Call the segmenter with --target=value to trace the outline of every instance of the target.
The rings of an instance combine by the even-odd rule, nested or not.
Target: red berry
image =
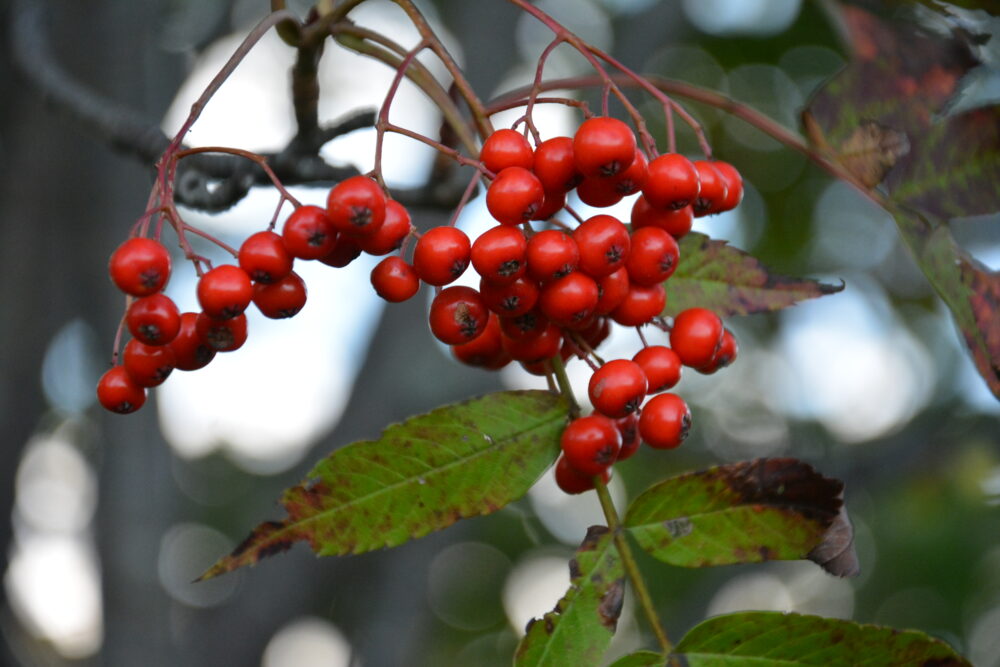
[[[180,326],[180,315],[178,309],[173,300],[161,293],[157,293],[135,300],[129,307],[126,314],[126,324],[133,337],[149,345],[164,345],[168,343],[176,336]]]
[[[726,185],[726,197],[719,203],[718,212],[727,211],[736,208],[742,200],[744,192],[742,176],[734,166],[726,162],[721,161],[717,161],[712,163]]]
[[[306,303],[307,293],[305,283],[297,273],[293,272],[279,281],[270,285],[260,284],[255,285],[253,298],[253,302],[264,316],[273,319],[282,319],[291,317],[297,314]]]
[[[152,387],[163,383],[174,369],[177,364],[173,350],[167,345],[153,346],[147,345],[136,339],[132,339],[126,344],[123,354],[123,365],[131,379],[138,385],[142,387]]]
[[[609,177],[621,173],[629,167],[635,158],[636,146],[635,137],[630,127],[620,120],[609,117],[595,117],[585,121],[578,127],[573,140],[574,157],[577,168],[584,176],[599,177]]]
[[[548,319],[536,308],[526,313],[515,316],[500,316],[499,320],[502,333],[507,337],[513,340],[522,340],[535,337],[546,331],[549,325]]]
[[[593,414],[588,416],[578,418],[571,422],[562,433],[561,440],[562,451],[569,465],[580,473],[591,476],[600,475],[614,463],[621,448],[621,437],[613,421],[604,415]]]
[[[679,247],[672,236],[658,227],[645,227],[634,231],[631,238],[631,249],[625,263],[631,283],[647,286],[662,283],[674,273],[679,259]]]
[[[501,333],[498,316],[491,314],[486,327],[482,334],[470,342],[450,347],[456,359],[468,365],[486,368],[492,370],[501,368],[511,361],[511,357],[507,353],[502,346]]]
[[[527,313],[535,306],[539,296],[539,288],[534,281],[520,278],[510,284],[498,285],[489,283],[484,279],[480,281],[480,293],[484,302],[490,310],[499,315],[506,317],[515,317]]]
[[[457,345],[474,340],[485,330],[490,313],[479,293],[474,289],[464,286],[453,286],[440,291],[432,302],[429,315],[429,322],[432,333],[439,340],[450,345]]]
[[[371,283],[378,295],[387,301],[397,303],[405,301],[415,295],[419,289],[419,279],[413,267],[398,256],[391,256],[384,259],[372,269],[370,277]]]
[[[197,335],[212,348],[219,352],[229,352],[240,348],[245,342],[247,338],[247,319],[245,315],[241,315],[223,320],[214,319],[203,312],[198,315],[195,325]]]
[[[159,242],[148,238],[136,237],[125,241],[114,251],[109,260],[109,273],[112,280],[118,288],[127,294],[140,297],[159,292],[165,286],[170,274],[171,262],[168,250]]]
[[[491,215],[499,222],[506,225],[516,225],[529,221],[542,206],[544,198],[544,191],[538,178],[528,169],[514,166],[501,171],[487,189],[486,204]]]
[[[543,285],[539,298],[539,305],[542,312],[549,320],[559,325],[572,327],[582,323],[593,314],[598,301],[598,287],[594,279],[579,271],[574,272]]]
[[[568,494],[575,495],[594,489],[595,485],[592,477],[578,471],[570,465],[565,456],[560,456],[554,467],[554,474],[555,480],[560,489]],[[612,468],[608,467],[600,473],[600,477],[606,485],[610,479]]]
[[[413,266],[419,278],[430,285],[441,286],[451,283],[461,275],[469,265],[471,254],[471,244],[467,235],[457,228],[448,226],[438,226],[427,231],[417,241],[413,255]]]
[[[362,250],[359,244],[361,237],[344,234],[338,234],[332,247],[328,253],[319,258],[319,261],[324,264],[336,268],[342,268],[348,265],[361,254]]]
[[[578,335],[593,349],[598,348],[603,341],[610,335],[610,323],[608,319],[603,317],[596,317],[589,327],[578,331]]]
[[[722,368],[731,364],[735,359],[738,353],[738,345],[734,336],[728,329],[724,329],[722,341],[711,360],[707,365],[696,368],[700,373],[707,374],[711,374]]]
[[[202,309],[208,316],[220,319],[235,317],[243,312],[252,300],[253,292],[253,285],[247,273],[235,265],[221,265],[210,270],[201,277],[197,286],[197,296]]]
[[[113,367],[103,374],[97,386],[97,396],[102,406],[111,411],[121,414],[127,414],[135,411],[142,407],[146,399],[146,390],[132,379],[123,365]]]
[[[566,203],[566,193],[556,193],[546,192],[541,205],[536,212],[532,215],[531,220],[536,221],[543,221],[549,219],[565,207]]]
[[[188,312],[181,315],[181,325],[179,333],[168,346],[174,351],[177,369],[185,371],[197,370],[207,365],[216,356],[216,350],[210,346],[197,334],[196,325],[198,313]]]
[[[635,157],[631,165],[626,169],[612,178],[615,189],[620,195],[625,196],[633,195],[641,190],[648,176],[648,162],[643,152],[637,148],[635,152]]]
[[[670,344],[684,365],[696,368],[704,366],[710,363],[722,341],[724,328],[720,319],[714,312],[704,308],[691,308],[678,313],[670,333]]]
[[[558,326],[552,323],[547,323],[546,327],[542,333],[534,336],[514,339],[504,335],[501,340],[504,348],[514,360],[531,363],[550,359],[560,352],[560,348],[562,341],[562,333]]]
[[[676,385],[681,378],[682,365],[679,357],[673,350],[665,346],[648,346],[638,351],[633,357],[633,361],[641,367],[648,380],[648,394],[652,394],[669,389]]]
[[[634,413],[625,417],[615,420],[615,425],[621,435],[622,445],[617,457],[616,462],[626,460],[635,454],[638,450],[641,443],[638,427],[639,416]]]
[[[643,195],[649,204],[655,209],[682,208],[694,202],[699,194],[699,186],[698,172],[690,160],[680,154],[668,153],[657,157],[649,162],[647,180],[642,189]]]
[[[652,286],[646,286],[630,284],[628,292],[617,308],[611,312],[611,316],[614,321],[624,326],[639,326],[645,324],[662,313],[666,303],[666,292],[661,282]]]
[[[648,401],[642,410],[639,419],[639,432],[645,442],[652,447],[658,449],[672,449],[678,446],[687,436],[691,426],[691,416],[688,406],[680,396],[672,393],[664,393],[655,396]]]
[[[295,257],[308,260],[319,259],[331,251],[337,239],[337,234],[325,210],[317,206],[303,205],[294,210],[285,222],[282,231],[282,239],[287,252]]]
[[[494,132],[485,141],[480,152],[480,159],[486,168],[494,173],[498,173],[504,169],[513,166],[531,169],[534,161],[533,151],[527,139],[520,133],[512,129],[501,129]]]
[[[357,237],[357,243],[363,251],[371,255],[380,256],[388,254],[400,248],[404,239],[411,231],[411,218],[406,208],[395,200],[386,200],[384,223],[372,234]]]
[[[359,175],[344,180],[331,189],[327,201],[327,212],[334,228],[341,233],[352,235],[366,235],[373,234],[383,225],[386,213],[386,197],[381,187],[373,179]]]
[[[641,404],[647,393],[647,379],[641,367],[633,361],[621,359],[606,362],[592,374],[588,388],[588,394],[592,404],[597,411],[611,418],[621,418],[635,412]]]
[[[723,202],[727,201],[727,184],[712,162],[699,160],[693,163],[698,172],[700,184],[699,195],[693,204],[694,214],[697,217],[719,212]]]
[[[627,270],[623,267],[612,273],[597,280],[598,285],[599,299],[594,312],[599,315],[607,315],[619,307],[627,296],[630,288],[630,283]]]
[[[289,274],[292,270],[294,258],[287,249],[281,236],[271,231],[262,231],[249,236],[240,247],[238,255],[239,266],[249,275],[254,282],[268,284],[280,280]]]
[[[613,273],[623,266],[630,249],[631,242],[627,228],[617,219],[609,215],[598,215],[590,218],[579,225],[573,232],[573,238],[576,242],[580,253],[579,269],[585,273],[596,279]]]
[[[540,282],[545,282],[559,278],[572,272],[577,268],[580,257],[578,246],[571,236],[559,230],[552,229],[542,231],[532,236],[528,241],[527,251],[528,275]]]
[[[573,150],[573,138],[563,136],[549,139],[539,144],[534,153],[534,159],[533,170],[547,193],[566,193],[578,185],[582,177],[576,167]]]
[[[527,262],[527,239],[519,228],[510,226],[498,225],[481,234],[471,246],[471,263],[484,281],[494,284],[508,284],[519,278],[525,273]]]
[[[693,210],[690,205],[677,209],[657,209],[652,207],[644,197],[640,195],[635,201],[631,213],[631,222],[634,230],[646,227],[657,227],[671,234],[675,239],[679,239],[686,235],[691,230],[693,219]]]
[[[581,201],[589,206],[600,208],[605,208],[616,204],[623,198],[623,194],[618,191],[615,183],[612,179],[597,177],[585,177],[577,187],[576,192]]]

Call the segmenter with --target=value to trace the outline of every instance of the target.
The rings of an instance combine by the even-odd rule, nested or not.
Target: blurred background
[[[492,390],[538,386],[538,379],[510,370],[496,375],[456,364],[425,327],[426,294],[386,309],[367,286],[372,261],[361,258],[344,270],[298,264],[310,290],[306,309],[292,321],[250,317],[250,341],[196,373],[176,372],[135,416],[112,416],[94,405],[94,385],[107,365],[124,301],[106,277],[107,258],[144,208],[153,173],[49,105],[14,67],[13,36],[24,36],[26,7],[35,9],[58,63],[80,82],[173,134],[193,101],[265,9],[263,0],[33,0],[0,2],[0,298],[2,302],[0,400],[0,557],[4,661],[18,665],[506,665],[527,620],[550,610],[569,584],[567,562],[589,524],[601,522],[595,498],[562,496],[548,475],[522,500],[490,517],[469,520],[398,548],[354,557],[316,559],[304,545],[252,568],[197,585],[191,581],[263,520],[283,517],[276,499],[326,453],[421,411]],[[695,426],[683,448],[669,454],[645,450],[615,470],[612,491],[621,504],[668,474],[759,456],[791,455],[845,481],[863,574],[850,582],[829,577],[807,561],[687,571],[641,560],[673,639],[707,616],[742,609],[790,610],[922,630],[946,640],[981,667],[1000,666],[1000,405],[978,378],[944,307],[899,242],[892,219],[850,189],[740,121],[692,103],[718,156],[738,166],[748,186],[738,211],[699,221],[696,228],[749,251],[783,274],[847,281],[845,291],[776,314],[730,320],[742,348],[736,365],[712,377],[686,375],[677,389],[692,404]],[[830,4],[797,0],[542,0],[537,4],[633,68],[723,91],[797,130],[799,111],[819,85],[846,63],[847,53]],[[272,34],[264,38],[213,101],[189,136],[189,143],[278,151],[295,133],[287,76],[295,54]],[[529,82],[547,32],[504,2],[420,2],[484,99]],[[393,72],[330,45],[321,64],[321,120],[381,104]],[[234,244],[268,223],[278,199],[271,188],[256,188],[235,207],[217,216],[185,210],[186,220]],[[386,147],[386,179],[395,188],[425,183],[434,157],[422,146],[392,136]],[[952,221],[962,246],[992,269],[1000,269],[1000,217]],[[402,12],[385,0],[370,0],[351,17],[408,45],[417,41]],[[403,126],[433,135],[441,120],[419,92],[404,85],[390,118]],[[375,133],[360,130],[324,146],[328,162],[371,169]],[[629,597],[610,657],[653,644]],[[194,273],[178,261],[168,292],[184,310],[194,308]],[[537,118],[545,135],[568,134],[580,119],[567,109],[545,107]],[[548,77],[587,74],[583,60],[559,48],[545,69]],[[486,225],[484,205],[474,200],[459,221],[472,234]],[[411,208],[417,227],[446,223],[450,210]],[[635,333],[613,335],[605,356],[633,354]],[[325,202],[325,186],[292,190],[304,202]],[[694,154],[694,138],[680,128],[680,149]],[[575,381],[584,388],[588,371],[577,361]]]

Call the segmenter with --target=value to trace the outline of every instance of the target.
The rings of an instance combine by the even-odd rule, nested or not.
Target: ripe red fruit
[[[645,155],[638,147],[635,152],[635,157],[632,163],[629,167],[612,178],[615,190],[622,196],[627,196],[632,195],[640,191],[648,177],[648,162]]]
[[[208,316],[220,319],[235,317],[243,312],[252,300],[253,292],[253,285],[247,273],[235,265],[221,265],[205,273],[200,279],[197,286],[197,296],[202,309]]]
[[[247,338],[247,319],[245,315],[241,315],[223,320],[213,319],[203,312],[199,314],[196,320],[195,327],[198,336],[211,347],[219,352],[229,352],[240,348],[245,342]]]
[[[649,162],[647,179],[642,189],[643,195],[649,204],[655,209],[682,208],[694,202],[699,195],[700,187],[697,170],[690,160],[680,154],[668,153],[657,157]]]
[[[633,413],[638,409],[647,393],[647,379],[641,367],[633,361],[622,359],[616,359],[605,363],[592,374],[588,387],[588,393],[591,403],[597,411],[611,418],[621,418]]]
[[[578,185],[582,178],[575,164],[573,148],[573,138],[562,136],[552,138],[542,142],[535,150],[533,170],[547,193],[566,193]]]
[[[648,394],[652,394],[672,388],[679,382],[682,370],[682,365],[679,357],[673,350],[665,346],[654,345],[642,348],[633,357],[633,361],[641,367],[648,380]]]
[[[591,177],[585,177],[577,187],[576,192],[581,201],[589,206],[600,208],[605,208],[620,202],[624,195],[617,190],[615,182],[611,178]]]
[[[429,315],[429,325],[434,336],[446,344],[457,345],[474,340],[485,330],[490,313],[479,293],[474,289],[464,286],[453,286],[440,291],[432,302]]]
[[[512,129],[502,129],[494,131],[485,141],[480,152],[480,159],[486,168],[496,174],[508,167],[516,166],[531,170],[534,160],[533,151],[527,139],[520,133]]]
[[[529,363],[547,360],[559,353],[562,340],[562,333],[558,326],[552,323],[547,323],[544,330],[538,335],[516,339],[503,335],[502,342],[504,348],[514,360]]]
[[[142,407],[146,399],[146,390],[135,382],[128,374],[124,366],[118,365],[113,367],[103,374],[97,386],[97,396],[102,406],[111,411],[121,414],[127,414],[135,411]]]
[[[677,209],[656,209],[650,205],[644,196],[640,195],[634,202],[630,218],[634,230],[646,227],[657,227],[667,232],[676,239],[680,239],[691,230],[693,219],[693,210],[690,205]]]
[[[594,311],[598,315],[607,315],[619,307],[627,296],[630,288],[630,283],[627,270],[623,267],[612,273],[597,280],[598,285],[599,299]]]
[[[411,218],[406,208],[395,200],[386,200],[384,223],[372,234],[357,237],[356,241],[363,251],[374,256],[380,256],[388,254],[400,248],[404,239],[411,231]]]
[[[517,227],[498,225],[481,234],[471,246],[471,263],[484,281],[498,285],[511,283],[525,273],[527,262],[527,248],[528,242],[521,230]]]
[[[486,327],[482,334],[470,342],[450,347],[453,355],[457,360],[468,365],[494,370],[501,368],[512,360],[508,353],[503,349],[499,321],[497,315],[491,314]]]
[[[658,449],[672,449],[677,447],[688,435],[691,425],[691,415],[688,406],[680,396],[672,393],[664,393],[655,396],[649,400],[643,408],[639,418],[639,432],[645,442],[652,447]]]
[[[341,233],[352,235],[367,235],[375,233],[384,223],[386,211],[386,197],[380,186],[373,179],[359,175],[344,180],[331,189],[327,201],[327,212],[334,228]]]
[[[631,249],[625,263],[631,283],[647,286],[661,283],[671,276],[676,269],[679,258],[679,247],[672,236],[658,227],[644,227],[633,232],[631,239]]]
[[[712,163],[726,185],[726,197],[720,202],[717,210],[720,212],[734,209],[742,200],[744,192],[742,176],[734,166],[726,162],[721,161],[717,161]]]
[[[589,276],[577,270],[543,285],[539,298],[539,305],[542,312],[549,320],[562,326],[574,327],[586,321],[594,312],[599,297],[597,283]]]
[[[532,215],[531,220],[536,221],[542,221],[547,220],[564,208],[566,204],[566,193],[557,193],[545,192],[543,200],[541,205],[536,212]]]
[[[273,319],[282,319],[294,316],[304,307],[307,299],[307,290],[304,282],[298,274],[293,272],[279,281],[269,285],[259,284],[254,286],[253,302],[264,316]]]
[[[536,308],[526,313],[515,316],[500,316],[499,320],[502,333],[507,337],[513,340],[522,340],[535,337],[546,331],[549,325],[548,319]]]
[[[577,129],[573,141],[574,157],[577,168],[585,177],[609,177],[621,173],[629,167],[635,158],[636,146],[636,139],[630,127],[620,120],[609,117],[595,117],[584,121]]]
[[[722,341],[711,360],[707,365],[695,369],[700,373],[707,374],[711,374],[722,368],[731,364],[735,359],[738,353],[738,345],[731,331],[725,329],[723,335]]]
[[[577,244],[580,253],[579,270],[596,279],[613,273],[623,266],[630,249],[631,242],[627,228],[617,219],[609,215],[596,215],[581,223],[574,231],[572,235]]]
[[[625,460],[631,457],[638,451],[641,441],[638,429],[638,422],[639,418],[637,414],[633,413],[625,417],[615,420],[615,424],[621,436],[622,445],[617,457],[616,462]]]
[[[109,260],[109,275],[117,287],[127,294],[140,297],[150,295],[163,289],[170,275],[171,263],[169,252],[162,244],[149,238],[137,237],[126,240],[114,251]]]
[[[554,474],[555,480],[560,489],[568,494],[574,495],[582,493],[595,488],[593,477],[580,472],[571,466],[565,456],[560,456],[554,467]],[[600,477],[605,484],[609,482],[611,475],[611,468],[607,467],[600,473]]]
[[[486,204],[491,215],[499,222],[506,225],[517,225],[531,220],[543,204],[544,191],[538,178],[528,169],[514,166],[501,171],[487,189]]]
[[[507,317],[515,317],[527,313],[535,306],[539,296],[539,289],[536,282],[522,278],[520,278],[511,283],[501,285],[491,284],[484,279],[480,280],[480,293],[484,302],[490,310],[499,315]]]
[[[303,205],[294,210],[285,222],[282,231],[282,237],[283,243],[288,253],[297,258],[309,260],[321,258],[332,250],[337,239],[337,234],[325,210],[317,206]]]
[[[181,325],[179,333],[168,346],[174,351],[177,369],[186,371],[197,370],[207,365],[216,356],[216,351],[198,335],[196,328],[198,313],[186,312],[181,315]]]
[[[562,452],[570,466],[579,472],[591,476],[600,475],[614,463],[621,448],[621,437],[613,421],[604,415],[593,414],[575,419],[564,430],[561,437]]]
[[[634,284],[630,284],[628,292],[620,305],[609,314],[615,322],[624,326],[639,326],[645,324],[662,313],[666,303],[666,292],[661,282],[651,286],[645,286]]]
[[[136,300],[129,306],[125,318],[127,327],[133,337],[148,345],[164,345],[168,343],[176,336],[180,326],[180,315],[177,307],[173,300],[161,293],[156,293]]]
[[[270,231],[262,231],[249,236],[240,247],[238,255],[239,266],[249,275],[254,282],[268,284],[280,280],[289,274],[292,270],[294,258],[285,245],[282,236]]]
[[[691,308],[678,313],[670,333],[670,344],[684,365],[696,368],[708,365],[721,344],[724,330],[721,320],[714,312],[704,308]]]
[[[378,295],[387,301],[397,303],[405,301],[415,295],[419,289],[419,279],[413,267],[398,256],[391,256],[385,258],[372,269],[370,276],[371,283]]]
[[[545,282],[559,278],[572,272],[577,268],[580,257],[578,246],[571,236],[559,230],[552,229],[542,231],[532,236],[528,241],[527,251],[528,275],[539,282]]]
[[[693,163],[699,175],[700,187],[699,195],[693,203],[694,215],[698,217],[719,212],[723,204],[727,199],[727,184],[712,162],[704,160],[698,160]]]
[[[438,226],[427,231],[417,241],[413,255],[413,266],[420,279],[431,285],[442,286],[452,282],[460,276],[469,265],[471,254],[471,244],[467,235],[457,228],[448,226]]]
[[[319,261],[324,264],[336,268],[342,268],[348,265],[361,254],[362,250],[359,243],[361,237],[353,236],[345,234],[338,234],[332,247],[328,253],[319,258]]]
[[[136,339],[132,339],[126,344],[123,354],[123,365],[129,376],[136,384],[142,387],[152,387],[163,383],[174,369],[176,365],[176,359],[173,351],[168,345],[154,346],[147,345]]]

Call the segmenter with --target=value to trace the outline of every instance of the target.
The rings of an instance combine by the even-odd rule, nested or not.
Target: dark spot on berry
[[[621,170],[621,163],[616,160],[601,166],[599,171],[600,177],[610,177],[618,174]]]
[[[608,445],[597,450],[594,457],[594,462],[603,465],[609,465],[613,463],[617,457],[617,451],[613,446]]]
[[[158,367],[152,376],[157,382],[161,382],[165,381],[174,369],[174,367],[169,365]]]
[[[554,272],[553,277],[555,279],[561,278],[573,272],[574,267],[567,263]]]
[[[638,396],[626,402],[623,408],[626,414],[630,414],[638,410],[641,400]],[[624,432],[623,435],[623,440],[624,438]]]
[[[607,249],[605,256],[609,264],[614,264],[622,261],[625,254],[624,248],[619,245],[613,245]]]
[[[128,401],[123,401],[114,406],[113,411],[120,414],[128,414],[134,410],[133,404]]]
[[[673,268],[674,264],[674,257],[670,254],[665,254],[662,258],[659,264],[661,271],[668,272]]]
[[[239,306],[231,305],[226,307],[221,310],[219,319],[229,319],[234,318],[243,313],[243,309],[238,307]]]
[[[352,206],[349,220],[351,224],[357,227],[364,227],[371,223],[373,215],[371,209],[368,207],[364,207]]]
[[[674,210],[679,210],[688,206],[691,202],[688,200],[680,200],[672,203],[670,207]]]
[[[328,236],[326,232],[320,229],[318,229],[309,234],[307,241],[308,245],[315,247],[320,247],[326,243]]]
[[[578,186],[583,180],[583,176],[579,173],[575,173],[566,183],[564,187],[567,192],[572,190]]]
[[[141,285],[146,289],[155,289],[160,285],[161,279],[161,275],[160,271],[153,269],[147,269],[140,274],[139,277]]]
[[[231,330],[224,326],[211,327],[206,335],[206,341],[209,345],[217,350],[221,350],[231,346],[234,342],[234,337]]]
[[[504,277],[508,277],[516,274],[521,267],[521,263],[517,260],[509,260],[502,263],[497,270],[497,275]]]
[[[455,278],[459,277],[467,268],[469,263],[468,260],[459,259],[454,262],[450,270],[450,274]]]
[[[289,318],[297,314],[300,310],[300,308],[291,308],[287,309],[281,310],[277,312],[278,319]]]
[[[639,187],[635,180],[628,178],[619,180],[615,185],[615,192],[624,196],[637,191]]]
[[[709,210],[712,206],[712,202],[706,199],[700,197],[695,200],[693,209],[698,213],[703,213]]]
[[[520,301],[520,297],[516,295],[510,295],[501,300],[500,305],[504,310],[513,311],[517,309],[519,305]]]
[[[535,215],[539,207],[538,203],[533,203],[524,210],[521,216],[523,220],[528,221],[532,219]]]
[[[216,351],[207,345],[198,345],[195,351],[194,356],[197,364],[201,365],[205,365],[213,359]]]
[[[151,343],[155,343],[160,340],[162,333],[158,326],[151,324],[145,324],[138,327],[139,337],[145,341],[149,341]]]
[[[272,283],[273,279],[270,273],[261,269],[257,269],[251,273],[251,279],[257,283],[268,284]]]
[[[691,416],[687,415],[683,415],[681,422],[681,426],[679,436],[679,440],[682,441],[687,438],[692,424]]]

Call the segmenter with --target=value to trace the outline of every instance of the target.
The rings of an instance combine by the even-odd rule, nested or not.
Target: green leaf
[[[700,567],[781,559],[810,558],[832,573],[842,576],[857,574],[857,563],[853,548],[853,535],[842,501],[843,482],[820,476],[811,466],[792,458],[776,458],[729,464],[671,478],[655,485],[635,499],[627,511],[623,524],[643,549],[658,559],[677,566]]]
[[[661,654],[649,651],[641,651],[621,657],[609,667],[661,667],[666,664],[667,657]]]
[[[219,560],[202,578],[219,575],[288,548],[296,541],[307,540],[318,555],[356,554],[379,548],[396,546],[406,541],[446,527],[463,518],[490,513],[523,496],[558,456],[560,435],[566,423],[569,407],[559,395],[544,391],[501,392],[441,408],[387,428],[379,440],[354,443],[334,452],[314,466],[307,481],[286,491],[281,499],[288,515],[283,522],[263,522],[229,555]]]
[[[971,665],[948,645],[921,632],[858,624],[851,621],[777,612],[743,612],[708,619],[689,631],[676,646],[674,656],[689,667],[717,667],[754,665],[758,667],[791,667],[795,666],[840,667],[896,665],[922,665],[928,667],[958,667]]]
[[[517,667],[556,666],[575,667],[599,663],[613,636],[622,607],[624,592],[624,571],[610,531],[604,526],[592,526],[577,552],[575,559],[570,563],[571,587],[552,612],[539,619],[532,619],[514,657]]]
[[[727,245],[725,241],[714,240],[703,234],[691,232],[680,240],[680,259],[676,271],[664,284],[667,295],[667,303],[663,314],[673,316],[690,307],[704,307],[712,310],[722,317],[779,310],[794,305],[800,301],[841,291],[845,285],[830,285],[807,279],[797,279],[772,273],[761,262],[744,251]]]

